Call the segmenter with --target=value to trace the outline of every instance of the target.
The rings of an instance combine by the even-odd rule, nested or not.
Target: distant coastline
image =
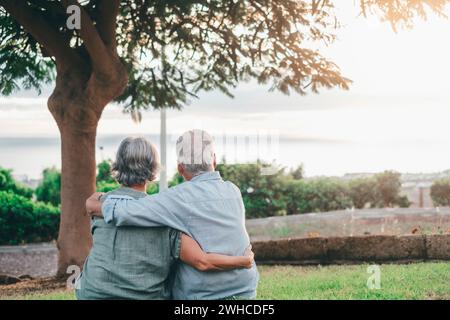
[[[403,181],[408,183],[431,182],[437,179],[450,176],[450,165],[441,149],[432,146],[419,147],[412,145],[399,145],[397,149],[392,145],[376,145],[308,138],[299,139],[294,137],[280,136],[277,142],[277,146],[271,147],[258,155],[258,150],[249,150],[249,141],[237,136],[229,145],[224,144],[218,147],[218,159],[226,158],[227,162],[234,163],[254,162],[259,158],[267,162],[272,162],[287,167],[295,167],[303,163],[307,177],[324,176],[336,176],[347,179],[359,176],[365,176],[385,170],[394,170],[403,173]],[[56,137],[0,137],[0,166],[13,170],[15,175],[26,176],[31,180],[40,178],[43,169],[53,166],[60,167],[60,139]],[[111,135],[99,135],[97,139],[97,161],[113,158],[117,147],[126,134],[113,134]],[[177,135],[168,135],[168,168],[169,174],[174,173],[176,164],[174,151]],[[159,147],[159,135],[155,134],[145,135]],[[428,161],[422,161],[426,154]],[[386,154],[380,159],[379,154]]]

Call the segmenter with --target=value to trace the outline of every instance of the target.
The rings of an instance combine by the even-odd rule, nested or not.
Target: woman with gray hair
[[[204,253],[196,241],[176,230],[166,227],[118,227],[105,223],[103,219],[93,218],[92,225],[93,246],[84,266],[83,270],[76,284],[76,294],[78,299],[171,299],[171,281],[174,263],[179,259],[201,271],[208,271],[244,268],[251,268],[253,261],[253,254],[250,250],[245,256],[229,256]],[[159,157],[156,147],[144,137],[124,139],[119,147],[115,162],[112,167],[112,173],[116,180],[121,184],[120,188],[102,196],[100,200],[116,196],[125,196],[135,200],[145,197],[148,182],[155,180],[159,169]]]

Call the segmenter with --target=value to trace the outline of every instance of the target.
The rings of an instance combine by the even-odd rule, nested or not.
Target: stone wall
[[[372,236],[338,237],[296,238],[267,241],[258,241],[253,243],[253,250],[255,254],[255,258],[258,263],[275,264],[328,264],[372,262],[403,262],[433,260],[450,260],[450,234],[445,235],[420,235],[386,236],[382,235]]]

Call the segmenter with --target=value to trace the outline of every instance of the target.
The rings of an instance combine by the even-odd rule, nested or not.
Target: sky
[[[394,32],[389,25],[374,18],[365,19],[357,16],[356,10],[347,4],[339,13],[345,25],[338,33],[338,40],[330,46],[322,49],[322,53],[337,63],[345,76],[354,81],[349,91],[331,90],[305,96],[293,94],[289,96],[274,92],[268,92],[268,88],[252,82],[239,85],[233,92],[235,99],[230,99],[219,92],[203,93],[198,100],[193,100],[181,111],[168,111],[168,132],[175,135],[193,127],[205,129],[216,135],[232,134],[237,135],[270,134],[282,137],[282,146],[268,158],[291,167],[304,162],[307,175],[341,175],[347,172],[374,172],[386,169],[392,169],[404,172],[432,172],[450,169],[450,137],[449,133],[450,103],[450,41],[450,20],[432,17],[427,21],[417,21],[414,29]],[[46,100],[52,89],[47,87],[40,97],[32,92],[21,92],[9,97],[0,97],[0,147],[0,165],[11,167],[18,172],[33,175],[44,166],[59,165],[58,149],[46,149],[47,155],[39,160],[39,169],[24,161],[19,167],[14,147],[6,138],[49,138],[58,136],[57,127],[46,107]],[[159,133],[159,115],[156,111],[145,112],[142,124],[134,124],[128,115],[123,114],[120,106],[110,104],[99,123],[98,136],[141,134],[149,135]],[[232,155],[237,162],[250,161],[237,155]],[[111,149],[108,154],[112,156],[115,150]]]

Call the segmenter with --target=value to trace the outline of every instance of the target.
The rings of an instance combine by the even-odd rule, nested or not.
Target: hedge
[[[35,202],[25,197],[13,193],[9,191],[0,191],[0,245],[14,245],[26,243],[51,241],[57,238],[60,219],[60,209],[51,205],[39,202]]]
[[[350,195],[348,185],[339,180],[331,178],[320,178],[312,180],[303,180],[291,182],[287,187],[286,192],[288,200],[287,201],[287,208],[288,214],[292,214],[316,212],[321,212],[339,210],[352,207],[353,203],[352,199]]]
[[[29,199],[32,198],[33,194],[33,190],[15,181],[12,176],[11,171],[0,167],[0,191],[9,191],[16,194],[20,195]]]

